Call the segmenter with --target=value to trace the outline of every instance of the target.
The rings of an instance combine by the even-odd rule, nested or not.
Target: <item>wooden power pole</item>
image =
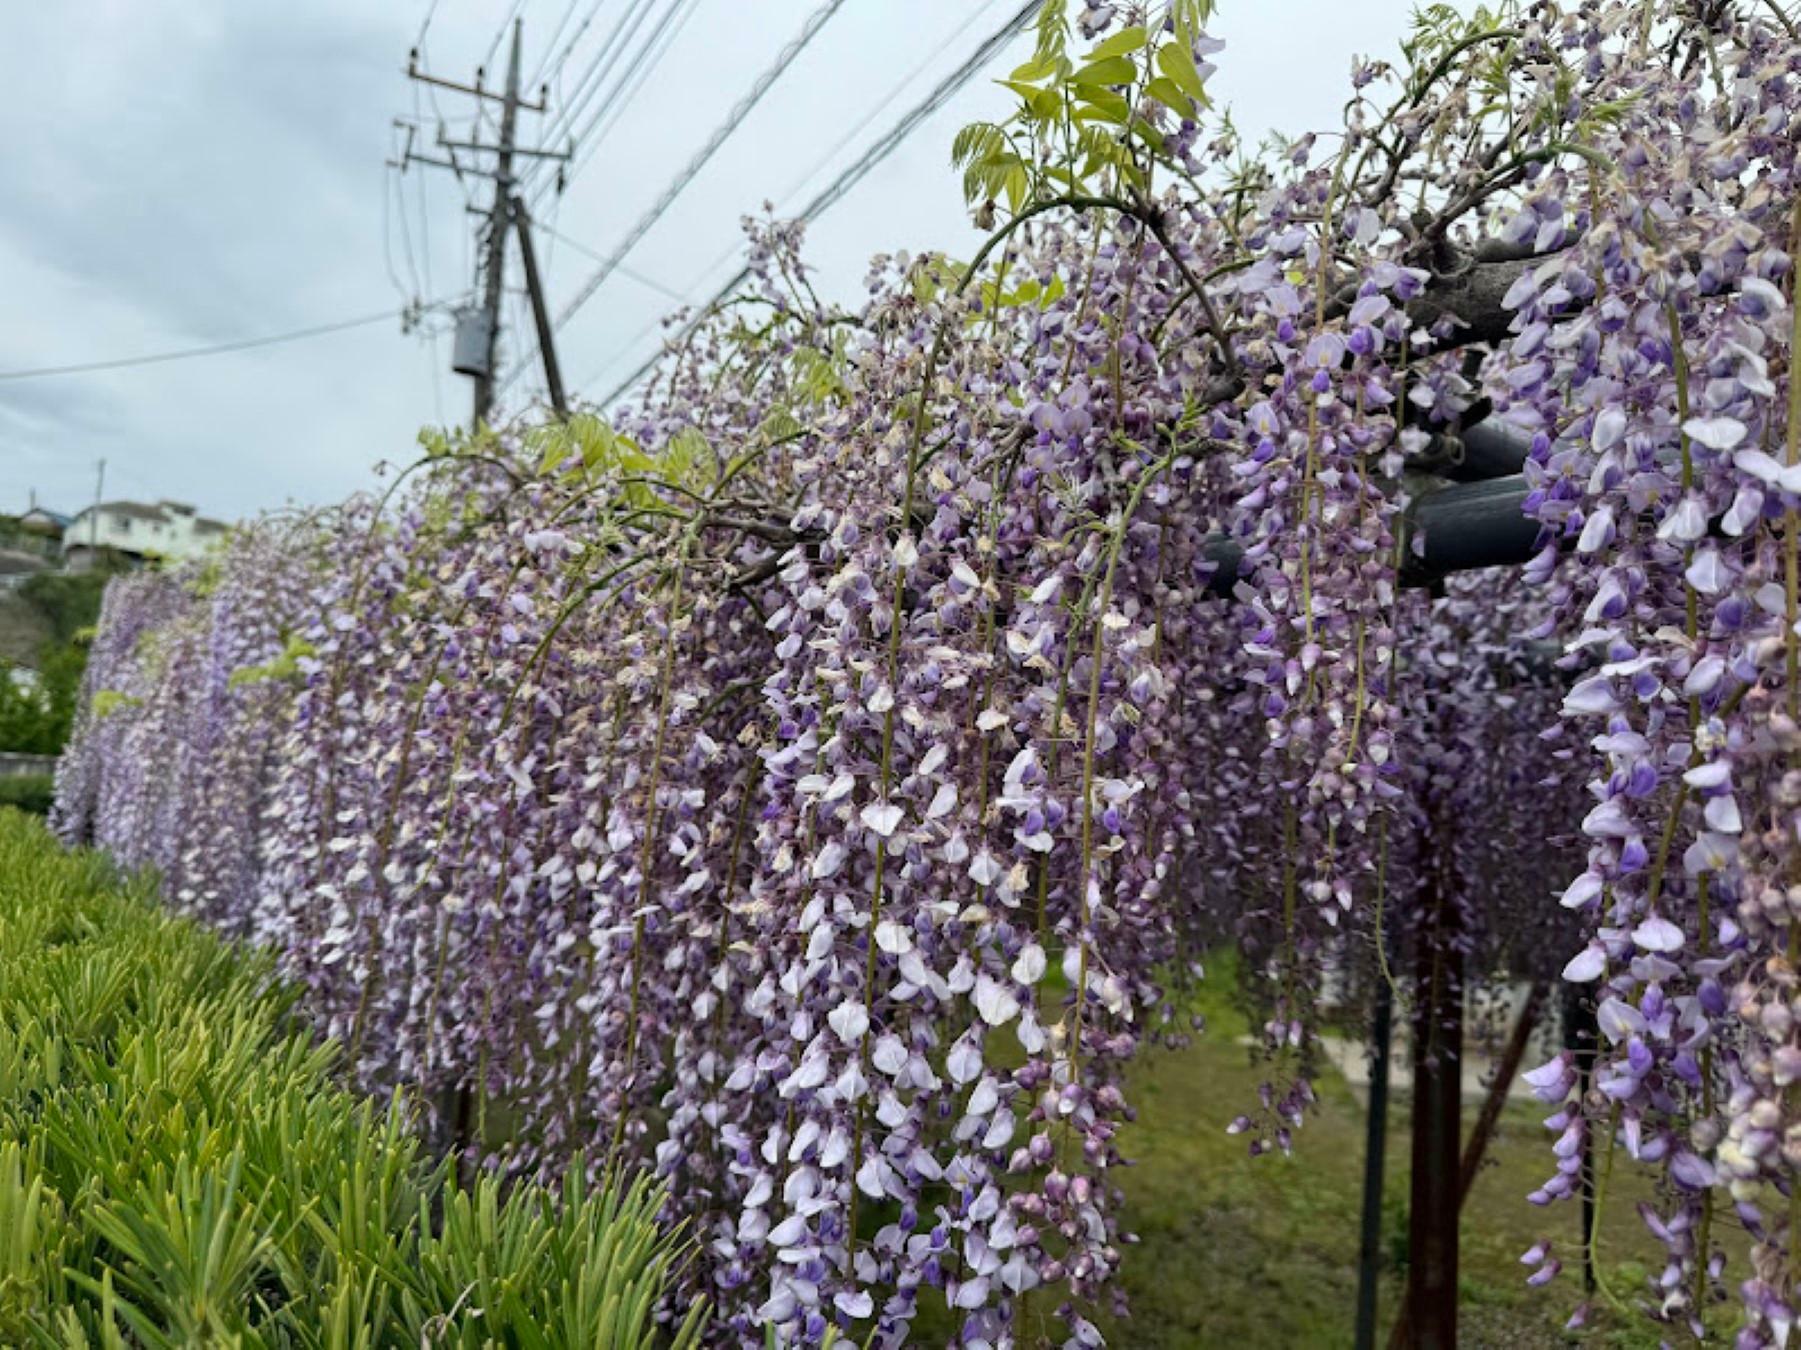
[[[488,419],[492,406],[498,355],[500,305],[503,293],[508,218],[512,201],[512,170],[519,97],[522,20],[515,18],[497,149],[493,201],[488,224],[482,312],[487,325],[486,369],[475,377],[474,392],[473,427],[478,428]]]
[[[491,418],[495,397],[508,236],[518,233],[549,393],[559,417],[568,415],[527,217],[518,194],[514,167],[517,156],[567,161],[568,153],[518,145],[518,114],[522,109],[542,113],[547,105],[541,96],[535,103],[521,96],[522,21],[515,18],[504,90],[498,93],[483,87],[479,70],[474,86],[460,84],[421,71],[415,50],[406,72],[412,80],[501,104],[498,139],[491,144],[479,140],[451,140],[440,125],[436,141],[446,157],[437,158],[415,152],[413,142],[418,126],[402,121],[409,137],[399,160],[389,162],[403,172],[414,163],[493,180],[492,204],[484,219],[480,307],[472,313],[465,312],[461,322],[477,326],[476,340],[466,347],[460,332],[455,368],[474,380],[472,425],[477,430]],[[488,152],[494,156],[490,166],[480,157]]]

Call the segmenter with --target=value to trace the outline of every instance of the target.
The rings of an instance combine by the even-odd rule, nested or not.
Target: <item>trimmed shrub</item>
[[[370,1347],[693,1347],[706,1313],[697,1305],[679,1327],[657,1328],[653,1318],[681,1246],[655,1222],[663,1198],[644,1182],[594,1185],[574,1166],[559,1191],[485,1176],[465,1187],[446,1165],[425,1159],[408,1105],[357,1098],[332,1079],[339,1054],[289,1027],[290,991],[272,978],[267,961],[155,909],[148,881],[122,883],[97,854],[63,852],[36,820],[0,810],[0,1345],[29,1347],[110,1346]]]
[[[54,797],[54,780],[50,774],[27,774],[0,778],[0,807],[10,807],[39,816],[47,816]]]

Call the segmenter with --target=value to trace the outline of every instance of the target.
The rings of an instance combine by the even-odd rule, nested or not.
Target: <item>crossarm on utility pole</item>
[[[507,95],[434,76],[419,69],[415,58],[405,71],[408,77],[423,83],[489,101],[504,102]],[[539,113],[545,112],[545,105],[541,100],[535,103],[524,100],[515,99],[515,106]]]

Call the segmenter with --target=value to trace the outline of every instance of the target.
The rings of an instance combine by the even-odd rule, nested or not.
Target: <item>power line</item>
[[[680,304],[687,303],[687,297],[667,285],[621,262],[618,267],[620,273],[646,287],[662,294]],[[540,220],[536,222],[541,232],[593,260],[606,261],[606,255],[561,232],[555,227]]]
[[[626,46],[653,7],[648,3],[634,5],[618,16],[594,56],[577,79],[572,93],[543,130],[542,139],[548,145],[569,133],[594,95],[611,74]],[[532,194],[532,205],[536,204],[542,192]]]
[[[0,372],[0,382],[71,375],[163,363],[230,353],[321,336],[408,316],[410,309],[390,309],[341,321],[260,337],[198,347],[173,350],[131,357],[46,367]]]
[[[812,222],[843,198],[862,179],[889,156],[922,123],[960,91],[988,61],[1027,26],[1044,0],[1027,0],[976,52],[936,87],[802,209],[795,219],[803,224]],[[750,266],[742,266],[690,319],[676,339],[678,344],[703,323],[711,311],[752,275]],[[664,355],[665,343],[601,400],[602,407],[611,403],[646,374]],[[604,370],[583,383],[592,383]]]
[[[408,273],[413,282],[413,295],[422,294],[422,282],[407,215],[407,204],[400,180],[396,174],[391,180],[395,198],[396,216],[399,222],[404,256],[406,260]]]
[[[537,88],[547,81],[547,73],[550,67],[553,53],[565,27],[581,1],[570,0],[558,21],[544,47],[544,54],[536,70],[527,82],[527,88]]]
[[[439,0],[429,0],[414,46],[418,47],[422,46],[439,4]]]
[[[525,0],[513,0],[506,15],[501,22],[480,65],[483,69],[491,64],[496,53],[509,28],[523,6]]]
[[[724,121],[621,242],[603,265],[586,281],[557,317],[554,327],[560,330],[581,306],[597,292],[627,254],[646,235],[805,48],[822,27],[841,7],[845,0],[828,0],[811,14],[798,35],[781,49],[775,62],[759,76],[745,96],[738,101]],[[517,366],[502,387],[530,364],[529,355]]]
[[[778,216],[786,207],[787,203],[837,157],[839,153],[858,136],[979,20],[995,7],[997,0],[986,0],[970,12],[961,25],[938,44],[930,54],[918,63],[824,153],[816,159],[779,199]],[[738,254],[742,247],[741,241],[733,240],[698,275],[699,280],[713,275],[720,267]],[[655,323],[638,331],[622,351],[630,349]],[[682,296],[682,303],[686,304],[689,298]]]
[[[841,7],[845,0],[827,0],[808,17],[800,32],[781,49],[774,63],[762,73],[710,137],[615,250],[613,258],[620,261],[641,240],[696,177],[828,21]],[[595,273],[564,307],[555,325],[560,329],[597,290],[617,265],[616,260]]]
[[[382,230],[384,261],[387,274],[395,289],[404,298],[410,298],[410,293],[402,281],[395,266],[392,245],[391,207],[393,195],[392,168],[384,164],[382,190]]]
[[[547,71],[540,76],[543,81],[553,80],[557,83],[560,106],[562,86],[562,72],[568,60],[573,53],[582,36],[592,24],[600,9],[604,7],[606,0],[593,0],[592,4],[575,30],[570,36],[561,53]]]
[[[987,1],[972,8],[962,23],[944,39],[876,104],[871,108],[834,143],[780,199],[785,201],[805,186],[848,145],[852,142],[908,88],[995,5],[995,0]]]
[[[807,223],[831,208],[907,139],[919,126],[947,103],[1010,41],[1027,27],[1044,0],[1027,1],[961,66],[937,86],[927,98],[904,115],[886,135],[871,146],[858,160],[849,166],[803,209],[800,219]]]
[[[423,294],[435,293],[436,287],[432,278],[431,261],[432,252],[428,224],[428,192],[425,177],[422,173],[418,180],[416,199],[419,217],[423,277],[424,281]],[[416,81],[408,81],[412,88],[415,120],[423,122],[420,95],[421,84]],[[440,125],[440,136],[444,132]]]
[[[546,130],[547,135],[554,132],[566,119],[564,114],[576,95],[572,94],[568,100],[562,99],[563,79],[561,73],[584,35],[608,0],[593,0],[592,4],[544,78],[556,80],[558,92],[558,108]],[[612,39],[610,35],[602,44],[602,49],[576,79],[574,85],[577,95],[582,90],[597,63],[610,45]]]
[[[419,220],[421,269],[423,276],[423,293],[431,293],[436,289],[432,279],[431,264],[431,249],[428,225],[427,198],[427,190],[424,176],[420,174],[416,196]]]
[[[551,179],[542,180],[532,195],[536,203],[555,181],[561,191],[593,157],[628,108],[639,90],[658,67],[696,9],[699,0],[675,0],[639,49],[636,56],[586,123],[572,138],[581,148],[559,181]]]

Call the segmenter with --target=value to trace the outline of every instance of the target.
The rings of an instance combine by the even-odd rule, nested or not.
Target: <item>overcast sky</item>
[[[429,0],[62,0],[8,7],[0,70],[15,109],[0,169],[0,372],[122,357],[251,338],[373,314],[413,296],[456,301],[473,286],[473,226],[456,180],[430,170],[389,177],[395,116],[443,117],[463,137],[474,101],[443,90],[432,100],[402,74]],[[0,511],[24,509],[28,496],[70,513],[92,498],[102,457],[107,498],[178,499],[231,519],[286,503],[333,501],[365,484],[376,461],[410,459],[421,424],[467,421],[470,384],[449,371],[449,341],[403,335],[394,319],[293,344],[142,368],[0,383]],[[792,214],[1016,11],[1020,0],[847,0],[627,262],[559,334],[566,383],[600,398],[657,344],[655,320],[677,294],[700,300],[738,267],[739,218],[768,200]],[[818,6],[820,0],[522,0],[526,74],[552,70],[549,115],[523,115],[521,142],[569,135],[558,114],[616,26],[643,10],[629,53],[673,6],[672,39],[630,100],[599,96],[575,122],[578,131],[602,104],[612,110],[583,145],[568,192],[542,196],[539,219],[601,255],[626,233]],[[1213,32],[1227,41],[1212,88],[1246,133],[1337,126],[1352,53],[1392,55],[1411,0],[1224,0]],[[948,143],[966,121],[1006,114],[1008,94],[979,77],[811,229],[808,255],[823,295],[854,302],[870,253],[938,247],[966,257],[980,239],[963,211]],[[462,82],[486,59],[492,85],[505,65],[493,44],[516,0],[439,0],[425,34],[425,65]],[[553,309],[559,311],[598,265],[569,244],[541,236]],[[509,298],[504,343],[516,357],[524,311]],[[1021,38],[986,74],[1004,76],[1030,43]],[[513,404],[535,392],[524,380],[508,391]]]

